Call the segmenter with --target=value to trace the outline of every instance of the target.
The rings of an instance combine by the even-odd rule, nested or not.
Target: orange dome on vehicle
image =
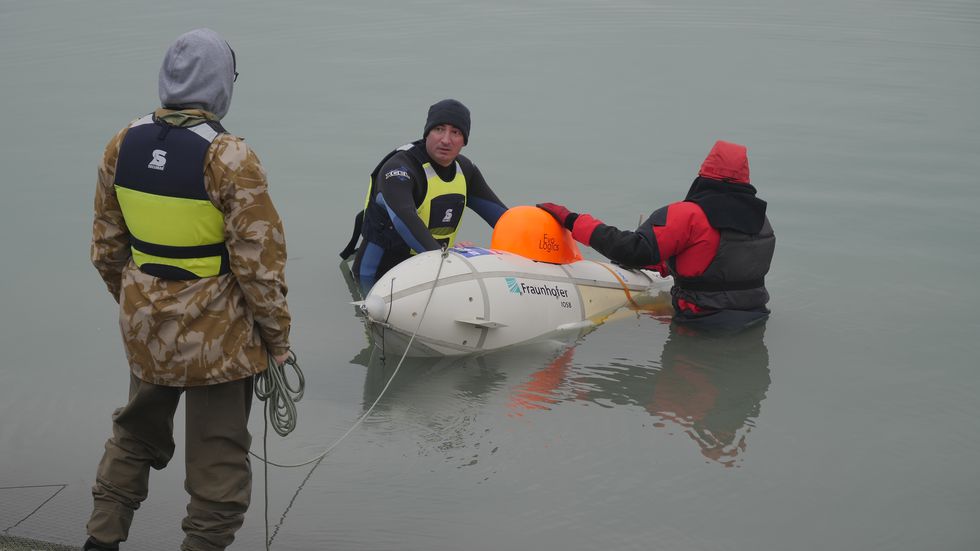
[[[533,260],[557,264],[566,264],[581,260],[583,258],[569,231],[565,229],[547,212],[534,206],[518,206],[508,209],[497,221],[492,235],[491,248],[517,254]]]

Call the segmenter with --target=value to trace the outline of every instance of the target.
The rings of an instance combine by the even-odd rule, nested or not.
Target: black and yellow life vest
[[[120,147],[114,184],[116,193],[129,233],[133,260],[142,272],[161,278],[182,280],[212,277],[229,272],[228,254],[224,242],[224,215],[212,203],[205,187],[204,176],[205,157],[213,141],[226,130],[217,122],[211,121],[188,127],[174,127],[148,115],[132,123]]]
[[[454,161],[455,175],[451,181],[447,182],[440,177],[429,162],[424,163],[422,167],[427,180],[427,187],[426,194],[416,211],[420,219],[425,223],[434,239],[447,247],[453,247],[466,203],[466,180],[458,161]]]
[[[420,168],[426,179],[426,194],[416,209],[416,213],[429,230],[433,238],[445,246],[452,247],[459,229],[467,198],[467,183],[461,167],[458,161],[454,161],[455,177],[448,182],[443,180],[428,161],[420,163],[416,167]],[[386,249],[402,242],[391,222],[390,218],[384,208],[374,202],[378,193],[377,181],[381,167],[394,155],[403,151],[410,151],[415,147],[424,147],[419,141],[402,146],[386,155],[371,173],[364,209],[356,215],[353,234],[349,243],[340,256],[345,259],[355,252],[358,239],[362,234],[366,240],[376,243]],[[419,251],[410,250],[411,255]]]

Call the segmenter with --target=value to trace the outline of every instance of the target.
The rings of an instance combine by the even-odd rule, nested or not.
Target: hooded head
[[[220,119],[226,115],[230,105],[236,72],[234,51],[218,33],[206,28],[193,30],[178,37],[166,52],[159,74],[158,88],[161,104],[167,108],[199,108],[214,114]]]
[[[464,139],[464,145],[468,143],[468,138],[470,131],[471,124],[470,117],[470,112],[467,107],[460,102],[454,99],[445,99],[430,106],[423,133],[423,139],[427,136],[429,132],[432,128],[441,124],[449,124],[457,128],[462,132]]]
[[[699,176],[733,183],[750,184],[749,167],[747,156],[747,148],[743,145],[718,140],[705,159],[699,171]]]

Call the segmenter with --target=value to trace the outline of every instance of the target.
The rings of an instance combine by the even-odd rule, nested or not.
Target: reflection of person
[[[180,36],[167,51],[158,77],[162,108],[131,123],[108,143],[99,170],[91,251],[92,260],[120,307],[119,321],[131,371],[128,403],[113,413],[113,429],[98,469],[85,549],[116,549],[127,537],[135,511],[147,497],[150,468],[163,469],[174,455],[173,418],[182,394],[186,405],[186,488],[191,497],[182,526],[185,533],[182,550],[220,550],[230,546],[249,506],[251,489],[247,420],[251,405],[253,376],[266,368],[269,353],[281,364],[288,356],[290,323],[284,276],[286,252],[282,223],[268,194],[266,176],[259,160],[242,139],[228,134],[218,122],[228,110],[237,74],[234,51],[216,32],[200,28]]]
[[[747,435],[759,413],[770,384],[768,352],[763,340],[766,325],[761,322],[735,334],[723,335],[697,333],[680,324],[670,324],[670,336],[663,346],[660,369],[656,369],[645,363],[633,365],[619,361],[607,369],[597,366],[577,370],[572,364],[575,348],[570,348],[546,366],[528,377],[526,381],[512,390],[509,405],[513,416],[521,416],[531,411],[550,409],[560,402],[575,400],[592,401],[603,404],[638,405],[660,421],[655,426],[664,427],[668,423],[678,427],[699,445],[702,456],[726,466],[733,466],[747,446]]]
[[[647,267],[673,276],[672,300],[675,311],[675,321],[705,327],[735,328],[758,322],[768,317],[768,292],[764,284],[764,276],[768,273],[775,246],[775,236],[766,215],[766,202],[756,197],[756,190],[749,182],[749,167],[745,146],[718,140],[707,156],[685,199],[657,210],[635,231],[622,231],[589,215],[571,212],[563,206],[551,203],[538,204],[569,229],[576,240],[590,246],[613,261],[628,267]]]
[[[506,208],[489,187],[479,169],[466,157],[460,154],[470,135],[470,111],[461,103],[451,98],[437,102],[429,108],[422,139],[401,147],[385,156],[372,173],[364,210],[358,215],[351,241],[340,256],[346,258],[353,254],[358,235],[364,236],[351,268],[362,289],[368,290],[377,279],[398,263],[416,253],[453,245],[465,207],[475,210],[492,228]]]
[[[768,351],[763,341],[765,324],[757,324],[735,335],[712,335],[688,331],[684,326],[674,324],[661,356],[662,370],[656,374],[652,392],[643,406],[653,415],[681,426],[698,445],[706,458],[731,467],[747,446],[746,435],[758,413],[770,383]]]

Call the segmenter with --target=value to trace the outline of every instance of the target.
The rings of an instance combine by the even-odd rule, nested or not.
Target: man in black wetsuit
[[[366,293],[383,274],[400,262],[417,253],[453,246],[465,206],[471,208],[492,227],[507,208],[489,187],[479,169],[459,151],[467,144],[470,131],[470,112],[460,101],[445,98],[429,108],[422,139],[400,147],[386,155],[372,172],[365,208],[357,217],[354,235],[341,257],[347,259],[353,252],[359,235],[363,237],[357,250],[352,270],[362,291]]]

